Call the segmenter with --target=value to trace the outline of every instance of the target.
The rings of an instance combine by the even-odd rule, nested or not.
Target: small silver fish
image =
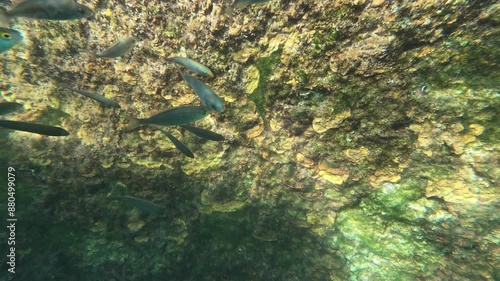
[[[0,120],[0,127],[33,133],[50,136],[66,136],[70,133],[64,129],[59,127],[55,127],[47,125],[35,123],[25,122],[20,121]]]
[[[8,18],[14,18],[19,17],[35,19],[52,20],[70,20],[86,18],[92,14],[92,10],[86,6],[78,3],[74,0],[26,0],[19,3],[4,14]]]
[[[209,76],[213,76],[213,74],[209,68],[191,59],[183,57],[171,57],[173,58],[168,58],[165,60],[170,61],[171,61],[185,67],[190,70],[201,75]]]
[[[2,102],[4,103],[0,103],[0,115],[3,115],[11,113],[23,107],[23,105],[15,102]]]
[[[193,89],[200,99],[203,106],[207,106],[210,109],[214,110],[218,112],[224,112],[224,106],[222,101],[209,86],[192,76],[187,74],[181,73],[182,78],[189,84],[189,86]]]
[[[62,86],[66,89],[80,94],[95,100],[101,103],[104,107],[117,108],[121,108],[119,104],[116,102],[105,97],[101,95],[95,94],[88,92],[70,88],[66,86]]]
[[[232,14],[234,9],[242,9],[250,5],[257,4],[263,4],[268,2],[271,0],[235,0],[235,2],[226,9],[226,15],[227,13],[230,17]]]
[[[166,135],[178,150],[182,153],[188,157],[193,158],[194,158],[194,155],[191,150],[178,139],[167,131],[163,130],[164,129],[159,129],[162,133]]]
[[[221,135],[212,131],[193,126],[187,125],[181,125],[179,126],[194,134],[204,139],[215,141],[221,141],[225,139],[224,136]]]
[[[101,52],[102,53],[95,54],[95,57],[102,58],[116,58],[127,54],[132,48],[137,41],[136,37],[131,36],[124,39],[122,39],[118,41],[110,47]]]
[[[130,123],[125,130],[128,131],[132,130],[142,125],[150,125],[167,126],[182,125],[190,123],[205,118],[208,114],[208,109],[204,106],[184,106],[172,108],[168,110],[157,114],[151,117],[143,119],[139,119],[129,116],[127,116],[130,122]]]

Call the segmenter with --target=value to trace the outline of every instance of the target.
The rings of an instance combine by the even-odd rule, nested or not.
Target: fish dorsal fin
[[[51,1],[56,1],[63,6],[70,8],[73,8],[77,6],[77,4],[76,0],[48,0]]]
[[[46,1],[50,1],[54,2],[55,5],[61,6],[67,8],[73,8],[77,6],[77,4],[76,0],[44,0]],[[32,0],[27,0],[30,1],[34,1]]]
[[[12,6],[13,8],[24,2],[28,1],[30,0],[12,0],[11,3],[12,1]]]
[[[76,6],[76,0],[12,0],[12,7],[14,8],[22,4],[32,2],[51,2],[56,5],[53,6],[62,6],[70,8]]]
[[[30,2],[39,1],[41,0],[13,0],[11,1],[12,3],[12,9],[22,4]]]
[[[0,28],[9,28],[10,19],[5,12],[1,11],[0,12]]]

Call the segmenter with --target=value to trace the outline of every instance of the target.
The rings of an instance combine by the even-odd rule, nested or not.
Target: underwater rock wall
[[[16,29],[25,31],[25,43],[2,55],[0,86],[3,99],[24,104],[24,110],[15,116],[21,120],[38,120],[65,128],[72,134],[65,138],[51,138],[14,131],[1,137],[2,163],[27,170],[22,191],[26,194],[25,217],[36,214],[54,228],[40,240],[48,242],[44,247],[30,245],[21,251],[20,268],[27,280],[59,280],[76,272],[84,277],[64,280],[232,280],[499,280],[500,262],[499,119],[499,4],[491,1],[274,1],[225,14],[229,1],[126,1],[92,1],[86,4],[96,12],[84,21],[58,22],[17,20]],[[143,118],[171,107],[198,103],[196,95],[182,80],[175,65],[164,60],[172,56],[187,56],[209,66],[216,76],[205,80],[225,102],[225,112],[195,123],[225,136],[225,142],[207,142],[173,127],[170,131],[193,149],[195,159],[183,157],[160,131],[146,127],[126,133],[127,114]],[[162,217],[149,217],[106,198],[118,194],[132,194],[166,207]],[[88,53],[101,50],[117,40],[132,35],[141,40],[126,57],[115,60],[93,60]],[[63,90],[63,84],[96,92],[119,102],[123,110],[102,109],[98,104]],[[38,265],[37,275],[24,262],[41,259],[45,252],[52,252],[51,263]],[[19,239],[34,240],[27,233],[43,227],[32,220]],[[62,266],[64,260],[72,260],[72,266]]]

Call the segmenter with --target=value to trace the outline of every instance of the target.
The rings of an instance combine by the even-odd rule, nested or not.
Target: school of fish
[[[212,112],[222,113],[224,109],[224,103],[209,86],[197,78],[179,70],[180,76],[193,90],[200,100],[200,105],[183,106],[171,108],[148,118],[140,119],[127,115],[129,124],[125,131],[130,131],[144,125],[148,125],[161,131],[174,145],[181,153],[190,158],[194,158],[193,152],[183,143],[164,128],[166,126],[179,126],[185,130],[197,136],[208,140],[217,141],[225,140],[223,136],[212,131],[190,125],[189,124],[207,117]],[[20,44],[23,40],[23,36],[20,31],[10,28],[10,23],[18,18],[59,21],[85,19],[94,13],[90,8],[73,0],[24,0],[15,4],[6,11],[0,10],[0,54],[5,53]],[[4,128],[49,136],[67,136],[71,134],[63,128],[32,122],[19,121],[0,119],[0,127]],[[91,52],[92,59],[113,59],[127,55],[138,40],[131,36],[120,40],[111,46],[97,53]],[[170,57],[164,61],[174,63],[187,70],[201,76],[214,76],[209,68],[194,60],[184,57]],[[117,196],[112,198],[120,200],[143,211],[156,214],[162,208],[151,202],[130,196]],[[61,88],[97,101],[104,107],[121,109],[120,104],[101,95],[63,85]],[[235,2],[227,8],[226,13],[231,14],[236,9],[241,9],[253,4],[263,4],[270,0],[235,0]],[[0,106],[0,115],[7,115],[21,109],[24,105],[14,102],[2,102]]]

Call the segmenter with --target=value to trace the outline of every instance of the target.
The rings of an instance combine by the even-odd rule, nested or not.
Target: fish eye
[[[81,8],[78,8],[78,12],[81,14],[85,14],[86,13],[85,9]]]
[[[12,36],[8,33],[3,33],[2,32],[1,37],[5,39],[10,39],[11,37]]]

